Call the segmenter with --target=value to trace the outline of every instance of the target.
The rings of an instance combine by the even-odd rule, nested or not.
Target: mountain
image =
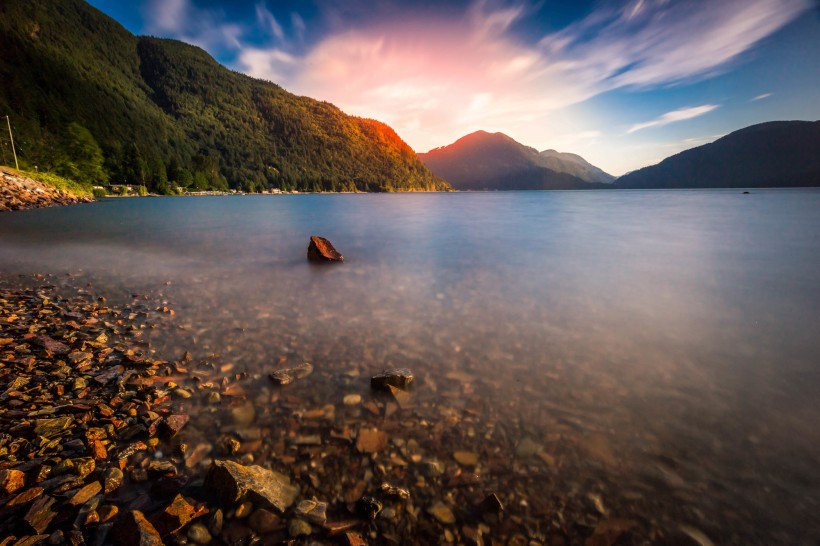
[[[478,131],[461,138],[452,144],[418,155],[433,173],[447,180],[457,190],[530,190],[553,189],[584,189],[606,187],[614,178],[574,154],[564,154],[549,150],[540,153],[535,149],[519,143],[505,134]]]
[[[160,191],[177,184],[205,189],[230,187],[251,190],[275,187],[286,189],[385,191],[450,189],[447,183],[433,175],[390,127],[377,121],[349,116],[331,104],[292,94],[276,85],[225,69],[200,48],[172,40],[134,36],[112,19],[80,0],[14,0],[0,3],[0,110],[10,115],[22,164],[43,169],[71,170],[72,135],[89,134],[104,156],[104,168],[110,182],[143,184]]]
[[[619,188],[728,188],[820,186],[820,121],[776,121],[751,126],[731,133],[711,143],[688,150],[667,158],[658,164],[629,173],[617,179],[614,185]]]
[[[540,152],[541,161],[543,166],[558,172],[563,172],[577,177],[587,182],[610,183],[614,181],[616,177],[605,172],[601,169],[589,163],[579,155],[571,153],[562,153],[552,149]]]

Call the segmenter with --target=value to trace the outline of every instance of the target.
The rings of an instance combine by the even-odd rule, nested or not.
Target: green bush
[[[59,176],[55,174],[41,171],[16,171],[22,175],[42,183],[47,184],[57,189],[70,192],[80,196],[91,196],[91,189],[89,185],[83,184],[69,178]]]
[[[103,188],[94,188],[92,191],[93,195],[95,198],[99,198],[106,197],[107,193],[105,189]]]

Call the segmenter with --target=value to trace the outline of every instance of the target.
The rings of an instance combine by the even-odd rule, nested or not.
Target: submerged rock
[[[357,435],[356,447],[359,452],[370,454],[380,452],[387,448],[388,442],[388,435],[383,431],[373,428],[362,428]]]
[[[358,513],[362,516],[368,519],[375,519],[382,510],[383,506],[381,502],[374,498],[369,496],[363,496],[358,500],[356,507]]]
[[[277,385],[286,385],[310,375],[313,371],[313,366],[308,362],[304,362],[293,368],[278,370],[273,372],[269,375],[270,379]]]
[[[343,256],[339,253],[327,239],[319,236],[311,236],[307,254],[308,260],[315,262],[343,262],[344,260]]]
[[[451,509],[440,501],[428,508],[427,512],[441,523],[447,525],[455,523],[456,519]]]
[[[254,504],[267,506],[271,506],[281,513],[288,509],[294,502],[298,493],[298,488],[292,485],[288,477],[282,474],[255,465],[251,466],[244,466],[229,460],[214,460],[205,481],[206,486],[217,493],[222,501],[227,506],[231,506],[239,502],[247,496]]]
[[[327,503],[314,500],[301,500],[295,508],[295,516],[313,524],[322,525],[326,522]]]
[[[411,370],[404,368],[398,368],[384,371],[372,377],[371,378],[371,387],[380,390],[389,390],[389,385],[404,390],[409,388],[412,383],[414,378]]]
[[[302,520],[298,519],[292,519],[289,523],[288,531],[290,536],[296,538],[296,537],[305,536],[312,534],[313,530],[310,524]]]

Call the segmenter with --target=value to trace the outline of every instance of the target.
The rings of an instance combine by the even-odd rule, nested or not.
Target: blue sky
[[[500,131],[540,150],[551,148],[578,154],[617,176],[754,123],[784,119],[820,119],[820,7],[812,0],[617,0],[564,2],[540,0],[393,1],[389,0],[308,1],[92,0],[92,4],[135,33],[175,38],[200,46],[229,68],[275,82],[294,93],[332,102],[350,114],[378,119],[389,124],[419,153],[449,143],[474,130]]]

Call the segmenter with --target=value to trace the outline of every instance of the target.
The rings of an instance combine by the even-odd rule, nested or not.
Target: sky
[[[202,47],[222,64],[234,70],[277,83],[289,91],[333,103],[347,113],[387,122],[418,153],[449,144],[475,130],[502,132],[530,147],[576,153],[615,176],[654,163],[680,151],[709,142],[738,129],[760,122],[785,119],[820,120],[820,2],[816,0],[414,0],[230,0],[90,0],[91,4],[114,18],[133,33],[178,39]]]

